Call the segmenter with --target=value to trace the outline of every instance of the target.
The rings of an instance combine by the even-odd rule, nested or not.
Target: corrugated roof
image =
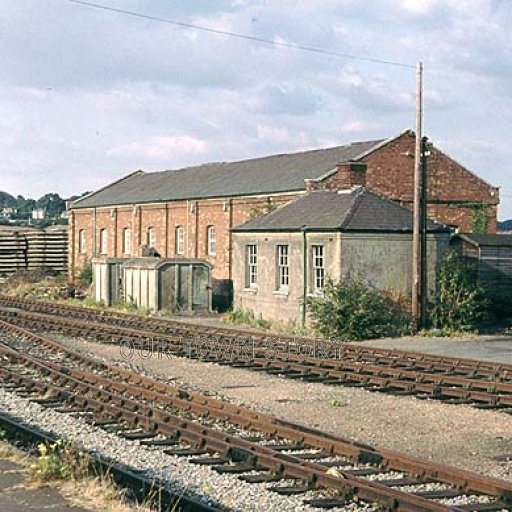
[[[484,234],[462,233],[457,236],[477,246],[484,246],[507,247],[512,247],[512,234]]]
[[[71,208],[81,208],[139,203],[258,194],[267,194],[303,190],[305,179],[316,179],[335,168],[338,163],[350,161],[369,151],[383,142],[382,139],[373,141],[357,142],[344,146],[286,154],[281,154],[234,162],[223,162],[206,164],[175,170],[148,173],[144,172],[135,173],[83,198],[79,199],[72,204]]]
[[[413,228],[413,216],[411,211],[390,200],[380,196],[363,188],[356,188],[349,191],[314,191],[279,208],[268,214],[233,228],[233,231],[243,232],[264,231],[295,231],[305,228],[311,230],[373,231],[398,232],[411,232]],[[450,231],[446,226],[429,221],[429,231]]]

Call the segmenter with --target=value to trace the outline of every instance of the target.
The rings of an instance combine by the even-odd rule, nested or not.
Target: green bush
[[[361,280],[335,282],[327,280],[323,296],[308,298],[306,304],[308,310],[311,314],[314,328],[323,335],[345,341],[354,341],[374,338],[404,335],[408,332],[409,316],[401,305],[382,292],[372,289]]]
[[[471,332],[476,330],[485,313],[488,303],[484,290],[478,283],[475,267],[454,252],[449,252],[441,263],[438,274],[437,291],[431,309],[431,318],[433,327],[447,332]]]
[[[88,261],[80,271],[78,277],[78,278],[82,284],[86,286],[90,286],[92,284],[93,278],[93,274],[92,263]]]

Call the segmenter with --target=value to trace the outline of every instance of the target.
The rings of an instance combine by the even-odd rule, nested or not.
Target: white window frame
[[[108,233],[106,228],[102,228],[99,232],[99,250],[100,254],[106,255],[108,252]]]
[[[85,229],[80,229],[78,238],[79,252],[81,254],[85,254],[86,252],[86,233]]]
[[[311,245],[312,269],[312,285],[313,291],[322,291],[325,287],[325,253],[323,245]]]
[[[256,244],[247,244],[246,247],[246,288],[253,288],[257,287],[257,277],[258,271],[257,267],[258,261],[258,250]]]
[[[123,254],[131,254],[131,229],[129,228],[124,228],[123,231]]]
[[[210,256],[215,256],[216,254],[216,231],[215,226],[211,225],[207,227],[207,254]]]
[[[154,227],[148,227],[147,232],[147,246],[151,248],[155,248],[156,244],[156,231]]]
[[[175,229],[175,254],[178,255],[184,255],[185,253],[185,231],[183,226],[177,226]]]
[[[289,269],[289,246],[284,244],[280,245],[277,245],[276,252],[276,285],[277,290],[282,291],[286,291],[288,290],[290,274]]]

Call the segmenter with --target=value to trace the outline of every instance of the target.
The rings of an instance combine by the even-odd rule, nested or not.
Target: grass
[[[61,487],[62,494],[74,505],[95,510],[107,512],[151,512],[151,508],[147,504],[143,503],[139,505],[127,502],[126,493],[115,484],[107,474],[101,477],[87,478],[79,480],[65,482]]]
[[[90,470],[89,458],[72,443],[59,441],[49,445],[40,443],[36,448],[36,456],[31,456],[15,448],[3,440],[4,436],[0,430],[0,459],[16,462],[26,469],[27,479],[21,484],[24,488],[31,489],[49,486],[57,489],[61,495],[73,505],[97,511],[108,512],[151,512],[150,506],[146,503],[138,504],[130,502],[126,495],[126,491],[117,486],[108,474],[92,474]]]
[[[260,317],[257,318],[252,311],[243,309],[232,309],[225,314],[221,319],[222,323],[237,325],[245,325],[256,328],[267,330],[269,330],[272,326],[271,322]]]
[[[254,328],[265,330],[271,330],[274,332],[295,336],[324,337],[320,334],[309,327],[302,327],[292,322],[284,324],[279,322],[271,322],[260,317],[256,317],[251,310],[239,309],[232,309],[222,316],[220,320],[225,324],[238,325],[245,325]]]

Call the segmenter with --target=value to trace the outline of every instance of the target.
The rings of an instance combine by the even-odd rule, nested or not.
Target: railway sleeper
[[[299,466],[292,468],[289,464],[287,469],[288,473],[293,473],[292,478],[298,478],[297,475],[305,476],[305,471],[301,470]],[[213,443],[209,441],[210,448],[210,452],[212,451],[216,451],[218,447],[221,443],[220,439],[217,443]],[[267,458],[269,464],[275,464],[269,460],[271,459],[262,455],[263,459]],[[127,413],[126,416],[134,421],[135,421],[135,417],[131,418],[133,417]],[[80,398],[75,398],[76,401],[81,402]],[[377,470],[375,471],[382,472],[381,470]],[[124,400],[121,404],[125,404]],[[319,478],[324,479],[320,475]],[[184,429],[186,426],[184,424]],[[459,493],[458,495],[460,495],[460,491]],[[190,433],[189,438],[190,440]],[[126,409],[125,412],[126,413]]]

